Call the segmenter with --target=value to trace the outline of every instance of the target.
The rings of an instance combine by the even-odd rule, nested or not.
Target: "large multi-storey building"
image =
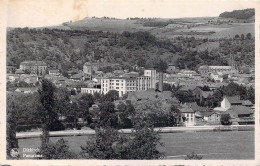
[[[21,70],[23,71],[27,71],[31,73],[41,75],[46,73],[47,68],[47,64],[45,62],[41,61],[23,61],[25,62],[21,62],[20,67]]]
[[[83,71],[84,73],[90,75],[94,73],[92,72],[97,72],[98,70],[109,66],[116,69],[121,69],[121,66],[119,64],[115,63],[109,63],[93,62],[86,62],[83,66]]]
[[[156,86],[156,70],[152,69],[148,69],[144,70],[144,76],[149,77],[150,77],[150,87],[148,88],[154,88],[155,90]]]
[[[115,90],[119,92],[119,97],[121,97],[125,94],[129,92],[140,91],[145,91],[151,88],[155,89],[156,87],[156,70],[152,69],[150,70],[145,70],[144,72],[144,76],[136,76],[136,75],[132,77],[111,77],[101,78],[101,92],[104,94],[108,93],[111,90]]]
[[[198,70],[200,73],[201,74],[205,74],[210,73],[214,72],[212,73],[219,72],[230,72],[232,71],[232,67],[230,66],[200,66]]]
[[[121,97],[125,94],[127,89],[126,86],[126,80],[125,78],[117,77],[111,77],[109,78],[102,78],[101,81],[101,90],[103,94],[105,94],[109,92],[110,90],[114,90],[118,91],[119,95],[119,97]]]
[[[145,76],[140,76],[142,77],[137,77],[136,82],[137,87],[136,88],[137,91],[144,91],[149,89],[152,88],[151,85],[151,77]]]

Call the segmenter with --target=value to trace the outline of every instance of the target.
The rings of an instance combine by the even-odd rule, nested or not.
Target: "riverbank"
[[[213,131],[254,131],[255,127],[254,125],[236,125],[226,126],[218,125],[216,126],[199,126],[179,127],[169,127],[155,128],[155,131],[159,131],[161,133],[170,133],[189,132],[194,132]],[[51,131],[50,133],[50,137],[72,136],[78,136],[91,135],[95,134],[95,130],[90,129],[87,129],[83,130],[73,130],[55,131]],[[29,138],[36,138],[41,136],[42,132],[18,132],[20,133],[16,133],[16,138],[20,139]],[[132,132],[132,129],[122,129],[118,132],[127,134]]]

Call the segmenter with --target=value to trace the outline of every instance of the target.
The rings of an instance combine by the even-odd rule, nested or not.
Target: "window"
[[[119,87],[116,87],[116,89],[119,89]]]
[[[119,85],[119,83],[116,83],[116,85]]]

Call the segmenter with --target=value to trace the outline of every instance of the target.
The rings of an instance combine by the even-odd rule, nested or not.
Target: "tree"
[[[163,91],[172,91],[172,89],[171,85],[167,83],[163,83]],[[156,89],[158,89],[159,84],[157,82],[156,85]]]
[[[133,118],[135,114],[135,110],[133,105],[129,102],[128,101],[125,105],[122,101],[117,107],[118,112],[119,116],[119,127],[122,128],[128,128],[132,127],[132,118]]]
[[[231,118],[230,114],[221,114],[221,116],[220,120],[222,125],[231,125],[232,124],[231,119]]]
[[[96,101],[100,102],[102,98],[102,95],[100,93],[96,92],[93,94],[94,101]]]
[[[79,116],[82,118],[86,119],[89,122],[87,123],[91,123],[91,119],[89,113],[89,109],[94,103],[94,99],[92,94],[84,94],[79,98],[78,102],[79,112]]]
[[[98,113],[99,119],[100,119],[99,124],[101,127],[105,127],[109,126],[110,127],[117,128],[118,126],[118,115],[116,114],[115,107],[114,103],[107,101],[102,102],[99,106],[100,110],[100,112]]]
[[[210,88],[208,86],[204,85],[201,89],[204,91],[210,91]]]
[[[164,61],[160,59],[160,60],[155,63],[155,68],[158,72],[165,73],[168,67],[167,63]]]
[[[44,157],[40,157],[40,159],[76,159],[77,157],[78,156],[74,153],[70,151],[67,141],[66,141],[62,138],[63,139],[59,139],[56,143],[50,142],[46,145],[49,145],[45,148],[41,148],[39,152],[36,152],[39,154],[43,156]]]
[[[19,158],[19,156],[11,156],[11,150],[16,148],[17,149],[19,148],[18,143],[18,141],[16,137],[16,120],[17,122],[16,114],[16,110],[14,102],[16,102],[11,98],[7,96],[7,117],[6,124],[7,122],[6,131],[6,142],[7,140],[6,151],[7,157],[8,159],[12,159]]]
[[[151,122],[141,115],[137,115],[134,122],[134,128],[132,132],[132,138],[131,140],[131,136],[128,141],[128,147],[127,145],[125,149],[124,147],[124,154],[123,158],[126,159],[142,159],[140,160],[147,159],[145,160],[158,159],[163,158],[164,154],[157,149],[158,146],[162,146],[164,145],[160,142],[160,138],[159,131],[155,131],[153,126]]]
[[[112,102],[116,100],[118,100],[119,96],[119,92],[115,90],[111,90],[106,94],[104,95],[103,100],[104,101],[108,101]]]
[[[174,93],[174,97],[175,95],[176,97],[179,101],[183,103],[188,102],[194,102],[194,98],[193,93],[191,90],[185,91],[178,90]]]
[[[249,100],[253,103],[255,103],[255,89],[252,87],[250,87],[247,91],[247,99]]]
[[[93,159],[118,159],[119,156],[118,155],[115,151],[115,146],[114,146],[118,141],[120,137],[118,131],[112,128],[100,129],[96,128],[95,133],[95,137],[91,139],[86,142],[86,146],[81,146],[83,156],[86,158]]]
[[[110,127],[99,129],[97,127],[95,137],[87,141],[86,146],[81,146],[82,150],[82,153],[85,158],[96,159],[156,159],[163,158],[163,153],[158,151],[157,148],[159,145],[163,145],[160,142],[160,137],[158,132],[156,132],[151,124],[138,116],[135,119],[135,126],[130,135],[121,134],[116,130]]]
[[[252,37],[251,33],[247,33],[246,38],[250,40]]]
[[[44,78],[41,82],[41,89],[38,90],[38,92],[40,96],[40,102],[42,105],[41,109],[40,107],[39,109],[41,116],[42,126],[42,130],[43,132],[41,136],[41,145],[40,149],[44,151],[47,147],[48,149],[49,139],[49,130],[50,132],[52,123],[58,120],[57,114],[55,113],[53,109],[54,107],[54,95],[55,87],[49,80],[45,79]]]
[[[69,107],[70,98],[68,97],[70,97],[70,93],[68,89],[66,88],[57,88],[55,89],[54,98],[55,99],[54,106],[54,111],[60,115],[61,116],[66,115],[68,113]]]

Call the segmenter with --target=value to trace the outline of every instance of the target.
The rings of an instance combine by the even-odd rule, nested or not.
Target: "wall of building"
[[[101,93],[101,89],[95,88],[81,88],[81,93],[85,93],[94,95],[94,93]]]
[[[184,113],[184,115],[186,118],[185,122],[184,122],[186,126],[194,126],[195,124],[195,114],[193,113]]]

